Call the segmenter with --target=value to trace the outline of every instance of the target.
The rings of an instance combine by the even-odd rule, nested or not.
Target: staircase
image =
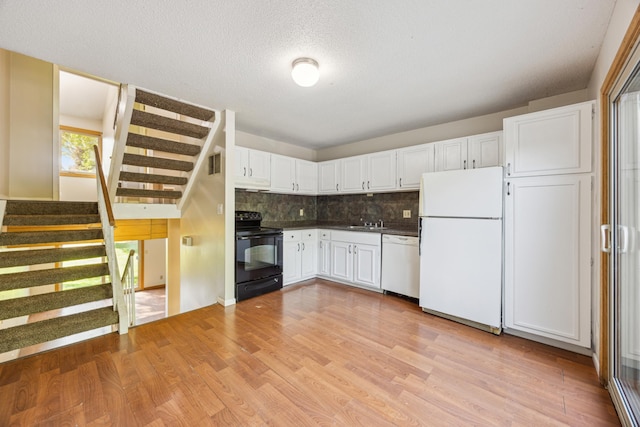
[[[110,326],[112,330],[116,328],[122,333],[126,333],[128,326],[126,310],[119,312],[113,307],[124,307],[124,304],[114,304],[114,288],[111,282],[109,260],[105,260],[107,252],[98,204],[90,202],[71,202],[0,200],[0,225],[4,231],[0,232],[0,293],[0,349],[0,354],[87,331]],[[101,278],[100,283],[92,286],[63,290],[64,283],[87,278]],[[61,266],[64,261],[78,261],[75,266]],[[42,319],[28,322],[26,316],[31,320]]]
[[[112,197],[115,215],[119,218],[143,217],[147,218],[160,217],[180,217],[180,210],[187,199],[195,177],[204,164],[214,137],[220,126],[219,114],[212,110],[130,86],[122,86],[118,114],[116,120],[116,137],[109,176],[108,192]],[[131,214],[124,205],[134,205],[142,215]]]

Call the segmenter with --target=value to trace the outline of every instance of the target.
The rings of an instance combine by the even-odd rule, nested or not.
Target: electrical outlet
[[[224,205],[221,203],[220,202],[217,206],[217,214],[220,215],[224,214]]]
[[[160,275],[159,279],[160,277],[160,280],[163,280],[164,276],[162,275]]]
[[[299,215],[302,216],[304,216],[304,209],[300,209],[299,211]]]
[[[403,218],[411,218],[411,210],[403,210]]]

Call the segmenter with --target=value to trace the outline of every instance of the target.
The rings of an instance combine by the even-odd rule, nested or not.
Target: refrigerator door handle
[[[507,182],[507,196],[511,195],[510,188],[510,182]]]
[[[611,251],[611,242],[610,225],[608,224],[602,224],[601,227],[601,251],[605,253],[610,253]]]

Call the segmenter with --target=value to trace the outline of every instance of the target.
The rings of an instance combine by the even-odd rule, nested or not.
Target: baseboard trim
[[[225,299],[221,297],[217,297],[217,303],[221,305],[226,307],[229,306],[234,305],[236,304],[236,300],[235,298],[227,299],[225,301]]]

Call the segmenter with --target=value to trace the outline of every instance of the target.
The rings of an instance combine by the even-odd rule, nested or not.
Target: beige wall
[[[180,312],[189,311],[216,303],[225,293],[225,259],[229,256],[233,257],[233,253],[225,253],[225,217],[223,208],[222,214],[218,214],[218,206],[225,204],[225,159],[222,158],[222,174],[208,175],[207,168],[202,168],[197,177],[188,202],[182,210],[182,217],[180,223],[180,233],[182,237],[191,236],[193,242],[192,246],[180,245]],[[226,132],[219,132],[213,143],[213,147],[207,155],[220,151],[224,157],[225,138]],[[226,113],[221,115],[221,129],[224,129]]]
[[[9,194],[9,125],[10,121],[9,112],[9,52],[5,50],[0,49],[0,198],[8,198]]]
[[[306,160],[315,161],[316,159],[316,154],[315,150],[301,147],[287,143],[236,130],[235,134],[236,144],[243,147],[279,154]]]
[[[501,130],[504,118],[585,101],[589,99],[589,93],[585,89],[555,96],[531,101],[525,106],[500,112],[432,126],[383,136],[318,150],[305,149],[280,141],[265,138],[240,131],[236,132],[236,144],[245,147],[312,161],[324,161],[415,145]]]
[[[58,164],[53,157],[55,150],[57,156],[57,146],[54,142],[54,123],[58,122],[54,114],[54,68],[53,64],[15,53],[9,53],[9,157],[10,161],[8,169],[9,197],[16,198],[49,199],[57,198],[57,179],[54,183],[54,172]]]

